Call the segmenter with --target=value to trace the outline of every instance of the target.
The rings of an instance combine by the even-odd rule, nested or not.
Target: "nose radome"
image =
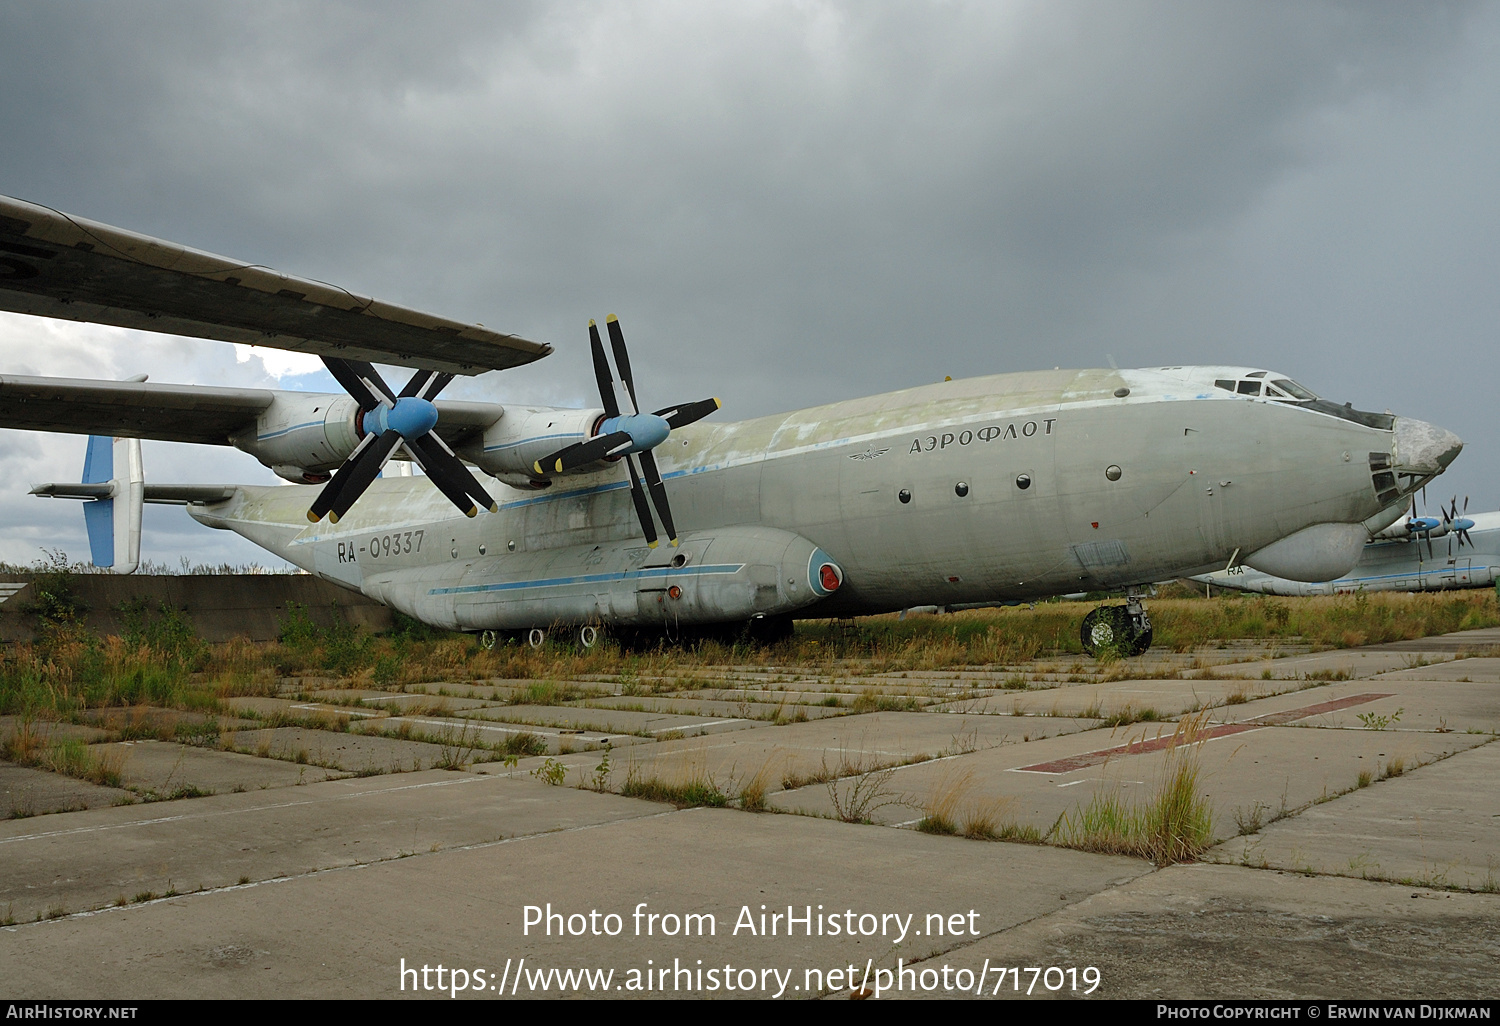
[[[1394,457],[1396,465],[1407,471],[1424,475],[1441,473],[1457,457],[1464,444],[1455,434],[1430,423],[1398,416],[1394,426]]]

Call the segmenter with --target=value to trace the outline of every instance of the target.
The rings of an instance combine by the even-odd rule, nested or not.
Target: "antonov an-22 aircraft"
[[[42,206],[0,197],[0,309],[317,353],[347,394],[0,376],[0,427],[236,446],[300,487],[141,484],[138,459],[91,460],[91,482],[35,487],[34,492],[111,503],[116,538],[138,547],[139,501],[182,503],[200,523],[237,532],[292,563],[432,624],[467,631],[525,632],[534,643],[560,628],[588,646],[605,630],[676,632],[736,629],[758,638],[783,637],[795,617],[841,617],[929,605],[979,605],[1094,589],[1125,589],[1127,604],[1096,608],[1083,622],[1084,647],[1144,652],[1152,635],[1141,591],[1148,582],[1242,565],[1282,576],[1325,581],[1352,568],[1368,537],[1404,515],[1407,496],[1447,468],[1463,444],[1453,434],[1418,420],[1357,410],[1320,398],[1286,375],[1263,369],[1179,366],[1133,370],[1050,370],[949,381],[740,422],[704,418],[719,407],[713,398],[642,413],[618,320],[589,329],[602,406],[585,410],[436,399],[452,376],[510,368],[546,356],[550,347],[62,214]],[[371,363],[417,368],[398,394]],[[397,454],[422,466],[425,476],[377,476]],[[610,353],[629,404],[618,401]]]

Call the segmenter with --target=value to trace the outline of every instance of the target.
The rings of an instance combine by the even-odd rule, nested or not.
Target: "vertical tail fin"
[[[90,436],[83,472],[83,484],[106,484],[110,486],[108,496],[85,502],[84,513],[93,564],[120,574],[131,574],[139,565],[144,482],[140,440],[132,438],[111,438],[103,436]]]

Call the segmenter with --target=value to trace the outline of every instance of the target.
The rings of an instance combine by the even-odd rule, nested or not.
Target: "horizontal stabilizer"
[[[363,360],[470,375],[523,365],[550,353],[551,346],[381,302],[324,283],[293,277],[262,266],[213,255],[0,195],[0,310],[263,346],[353,360]]]
[[[238,486],[233,485],[167,484],[146,484],[143,488],[143,499],[145,503],[182,505],[191,504],[213,504],[233,498]],[[99,484],[49,483],[34,484],[29,492],[37,496],[85,499],[111,498],[113,485],[109,483]]]

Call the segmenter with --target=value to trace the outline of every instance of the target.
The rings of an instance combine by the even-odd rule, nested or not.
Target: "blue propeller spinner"
[[[622,416],[615,390],[614,381],[596,323],[590,319],[589,330],[594,369],[605,416],[596,426],[592,437],[564,448],[534,463],[534,471],[542,477],[571,470],[597,461],[624,459],[628,467],[633,504],[649,547],[657,547],[658,537],[641,481],[643,469],[645,485],[671,545],[677,546],[678,539],[662,480],[652,450],[666,440],[672,430],[692,423],[722,407],[717,397],[670,407],[646,415],[640,412],[629,359],[617,317],[612,314],[605,319],[615,362],[634,411]],[[639,455],[641,470],[636,469],[635,455]]]

